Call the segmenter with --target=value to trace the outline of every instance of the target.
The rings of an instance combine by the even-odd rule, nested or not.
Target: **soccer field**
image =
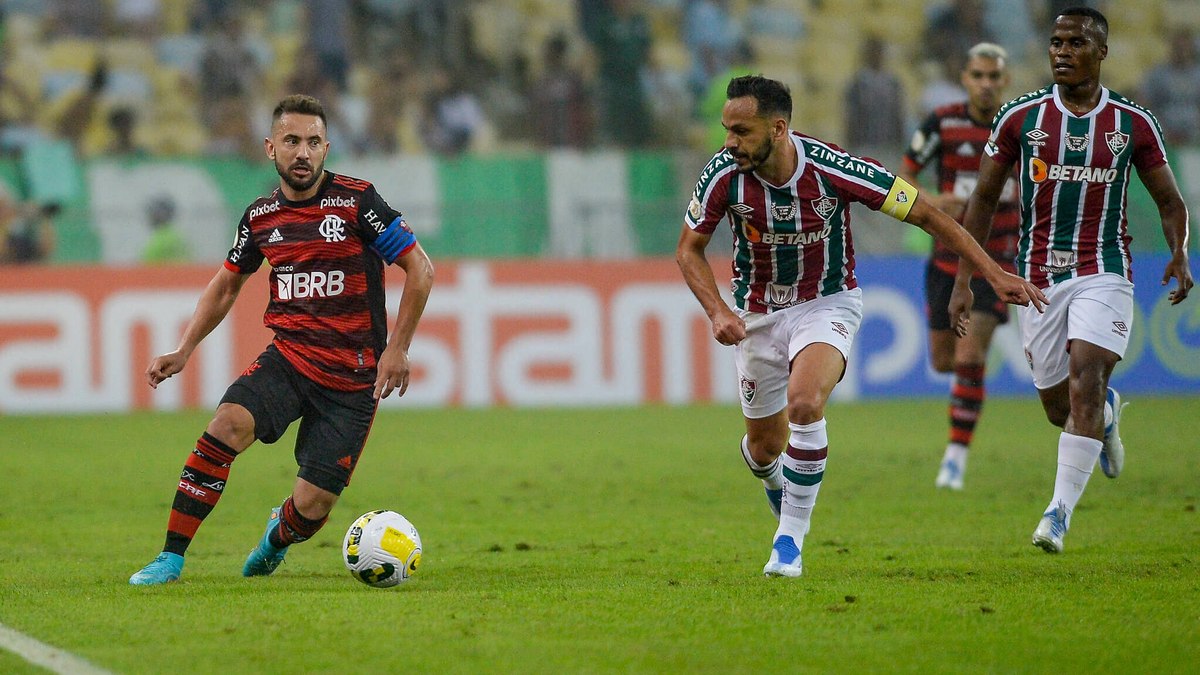
[[[945,440],[945,400],[840,404],[829,407],[830,458],[798,580],[761,576],[775,526],[761,489],[739,457],[740,414],[733,406],[583,410],[426,410],[380,414],[353,482],[315,540],[295,547],[272,577],[244,579],[239,572],[269,513],[293,483],[292,433],[274,446],[255,445],[235,463],[225,497],[196,537],[181,581],[164,587],[130,587],[126,579],[159,551],[179,467],[211,413],[4,418],[0,423],[0,624],[116,672],[312,673],[457,672],[1195,672],[1200,662],[1200,481],[1200,399],[1134,397],[1121,422],[1128,462],[1117,481],[1095,471],[1060,556],[1030,546],[1030,535],[1052,490],[1057,434],[1033,399],[988,401],[961,494],[934,490],[933,481]],[[377,507],[398,510],[419,527],[425,550],[417,577],[396,589],[376,590],[352,580],[339,558],[342,535],[355,516]],[[45,672],[0,649],[0,673]]]

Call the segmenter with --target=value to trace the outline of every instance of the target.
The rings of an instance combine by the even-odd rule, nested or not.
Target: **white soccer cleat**
[[[1064,505],[1061,501],[1054,508],[1044,514],[1032,536],[1032,544],[1041,548],[1048,553],[1056,554],[1063,551],[1063,538],[1067,530],[1067,512]]]
[[[963,490],[964,482],[964,473],[963,468],[960,463],[952,459],[947,458],[942,461],[935,483],[937,488],[947,488],[953,490],[959,491]]]
[[[1120,395],[1115,389],[1108,387],[1106,395],[1106,400],[1112,411],[1112,419],[1105,429],[1102,449],[1099,460],[1103,473],[1110,478],[1115,478],[1122,472],[1124,460],[1124,446],[1119,434],[1119,422],[1123,409],[1129,403],[1123,403]]]
[[[769,560],[762,570],[765,576],[799,577],[802,573],[802,563],[800,550],[792,536],[788,535],[780,535],[774,540]]]

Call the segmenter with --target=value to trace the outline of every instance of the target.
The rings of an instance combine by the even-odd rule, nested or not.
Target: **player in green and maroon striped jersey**
[[[1161,278],[1164,285],[1174,278],[1178,286],[1168,295],[1173,305],[1185,300],[1193,284],[1187,253],[1188,213],[1167,160],[1160,127],[1150,112],[1100,84],[1101,61],[1107,56],[1108,22],[1101,12],[1082,6],[1061,11],[1055,19],[1048,49],[1055,84],[1008,102],[996,116],[975,190],[968,201],[964,225],[978,240],[985,238],[1000,194],[1015,165],[1019,168],[1022,225],[1016,260],[1018,270],[1051,299],[1045,314],[1018,311],[1025,350],[1047,418],[1061,429],[1054,493],[1033,535],[1032,543],[1051,553],[1061,552],[1072,514],[1098,459],[1105,474],[1114,479],[1123,466],[1124,448],[1119,436],[1120,396],[1107,382],[1126,349],[1134,313],[1127,213],[1127,191],[1134,168],[1158,206],[1164,234],[1173,255]],[[949,310],[961,335],[968,322],[973,295],[967,284],[973,265],[964,261],[959,270]]]
[[[780,519],[764,574],[793,577],[802,574],[801,549],[824,472],[828,445],[824,409],[831,392],[844,373],[848,353],[862,317],[861,291],[857,286],[850,223],[850,202],[858,202],[924,229],[981,268],[984,276],[1006,302],[1041,306],[1042,296],[1031,284],[1001,269],[953,219],[930,205],[916,189],[873,160],[852,156],[839,147],[790,130],[792,99],[784,84],[755,75],[731,79],[721,122],[728,132],[724,149],[712,158],[702,173],[685,217],[676,256],[685,280],[710,319],[715,340],[733,346],[747,431],[741,442],[742,455],[754,475],[762,480]],[[737,310],[730,308],[721,295],[704,252],[717,225],[727,216],[734,233],[733,298]]]

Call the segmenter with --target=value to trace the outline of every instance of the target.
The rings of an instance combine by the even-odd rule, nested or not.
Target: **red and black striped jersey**
[[[1149,111],[1116,93],[1102,87],[1099,104],[1085,115],[1074,115],[1063,104],[1056,84],[1011,100],[998,112],[985,152],[999,164],[1019,164],[1022,223],[1016,260],[1019,273],[1041,289],[1071,278],[1102,273],[1119,274],[1132,281],[1127,221],[1128,191],[1132,170],[1150,171],[1167,163],[1164,141],[1158,121]]]
[[[792,130],[790,137],[799,155],[796,173],[782,186],[771,185],[753,172],[742,172],[726,149],[714,155],[701,174],[684,219],[695,232],[710,235],[721,220],[728,216],[733,232],[732,291],[737,307],[754,312],[767,313],[816,298],[857,287],[850,221],[850,202],[859,202],[903,221],[917,197],[917,191],[873,159],[856,157],[833,145]]]
[[[915,132],[903,159],[905,170],[915,175],[930,165],[936,166],[939,193],[952,193],[965,202],[975,188],[981,158],[991,130],[990,122],[977,122],[969,113],[966,101],[936,108]],[[1009,179],[1004,187],[984,249],[1007,271],[1014,272],[1020,224],[1020,206],[1017,193],[1017,182],[1015,176]],[[957,274],[958,255],[941,241],[934,237],[932,255],[934,264],[949,275]]]
[[[265,259],[270,268],[270,297],[263,323],[274,331],[276,347],[300,373],[330,389],[349,391],[370,388],[374,383],[376,362],[387,340],[387,314],[384,296],[384,265],[398,259],[413,247],[417,240],[400,213],[389,206],[369,182],[327,172],[315,197],[301,202],[289,202],[279,189],[248,206],[238,226],[236,238],[224,264],[229,270],[246,275],[257,271]]]

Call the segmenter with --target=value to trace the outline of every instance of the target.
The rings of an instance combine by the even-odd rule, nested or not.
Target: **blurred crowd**
[[[965,96],[957,80],[967,47],[984,40],[1001,43],[1014,58],[1012,96],[1046,83],[1045,36],[1056,9],[1086,3],[1109,13],[1114,30],[1105,82],[1156,111],[1172,144],[1200,144],[1200,68],[1195,34],[1166,0],[1132,3],[1109,0],[932,0],[922,4],[861,0],[0,0],[0,153],[13,158],[50,141],[68,144],[77,159],[182,156],[240,157],[259,163],[273,105],[284,95],[301,91],[321,98],[330,114],[329,134],[339,156],[513,152],[553,148],[715,151],[723,141],[719,118],[729,77],[757,71],[791,84],[796,102],[794,127],[886,161],[897,160],[914,126],[933,107]]]
[[[1062,0],[948,0],[926,3],[925,12],[899,26],[894,16],[861,12],[891,6],[875,0],[190,0],[0,0],[4,23],[0,56],[0,147],[12,151],[46,134],[69,140],[83,157],[207,154],[259,157],[269,109],[285,93],[306,91],[325,102],[331,114],[330,135],[341,151],[353,154],[434,153],[553,147],[715,147],[721,134],[713,129],[728,76],[751,71],[772,71],[826,108],[845,111],[833,140],[852,145],[901,144],[917,119],[934,106],[963,95],[956,82],[965,49],[982,40],[1001,42],[1020,65],[1040,56],[1046,24]],[[1145,81],[1145,97],[1181,141],[1195,142],[1200,126],[1195,94],[1199,81],[1195,35],[1178,30],[1158,68]],[[838,52],[817,54],[806,42]],[[1033,70],[1030,84],[1045,80],[1043,72]]]

